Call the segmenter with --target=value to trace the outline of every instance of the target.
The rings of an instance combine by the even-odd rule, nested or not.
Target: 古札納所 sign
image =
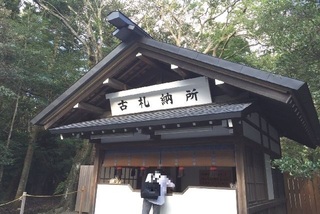
[[[191,79],[172,82],[160,84],[128,90],[126,90],[108,94],[106,94],[106,99],[110,99],[111,111],[113,116],[120,115],[143,112],[169,109],[188,106],[199,105],[204,104],[211,103],[211,98],[208,80],[206,77],[200,77]]]

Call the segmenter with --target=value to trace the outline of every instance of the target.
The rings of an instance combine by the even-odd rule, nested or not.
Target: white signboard
[[[111,109],[112,115],[120,115],[143,112],[159,110],[163,110],[181,107],[198,105],[210,103],[212,102],[210,92],[208,80],[206,77],[200,77],[191,79],[172,82],[150,86],[128,90],[118,92],[109,94],[106,94],[106,99],[110,99]]]

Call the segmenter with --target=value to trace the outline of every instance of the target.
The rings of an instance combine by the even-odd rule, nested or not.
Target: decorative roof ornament
[[[117,30],[113,32],[113,36],[114,36],[123,42],[128,42],[134,40],[138,38],[145,37],[151,38],[151,36],[143,30],[136,24],[130,20],[130,19],[120,12],[119,11],[115,11],[110,13],[107,17],[108,22],[117,28]]]

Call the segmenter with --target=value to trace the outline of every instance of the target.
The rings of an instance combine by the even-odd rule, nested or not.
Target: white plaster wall
[[[198,187],[190,187],[183,193],[174,193],[170,196],[166,196],[166,204],[162,207],[161,214],[194,214],[198,213],[205,214],[209,213],[216,214],[237,214],[236,189],[222,189]],[[129,185],[121,185],[99,184],[97,190],[95,214],[106,214],[110,213],[125,214],[140,214],[142,210],[142,201],[139,190],[132,190]]]
[[[279,140],[279,136],[277,131],[274,127],[269,124],[269,133],[272,138],[276,140]]]
[[[264,154],[265,158],[264,157],[265,161],[266,178],[267,183],[268,197],[269,200],[273,200],[274,198],[274,193],[273,180],[272,176],[271,161],[270,156],[266,154]]]
[[[265,130],[263,131],[268,132],[268,130],[267,125],[268,125],[265,119],[261,117],[261,126],[262,130]]]
[[[247,122],[243,121],[243,135],[247,137],[255,142],[259,143],[260,144],[261,144],[261,140],[260,131],[255,128],[249,124]]]
[[[269,148],[269,144],[268,139],[269,139],[267,135],[263,135],[263,139],[262,137],[263,141],[263,144],[265,148]]]
[[[253,123],[257,126],[259,127],[260,126],[259,119],[259,114],[257,113],[252,113],[248,115],[247,118],[247,119]]]
[[[270,140],[271,150],[276,153],[279,154],[280,154],[281,151],[280,144],[274,141],[275,140]]]

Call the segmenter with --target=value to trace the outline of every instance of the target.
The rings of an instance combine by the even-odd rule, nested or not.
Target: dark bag
[[[149,183],[151,182],[144,182],[142,183],[141,192],[141,198],[150,199],[157,199],[160,194],[160,187],[159,183],[155,182]]]

